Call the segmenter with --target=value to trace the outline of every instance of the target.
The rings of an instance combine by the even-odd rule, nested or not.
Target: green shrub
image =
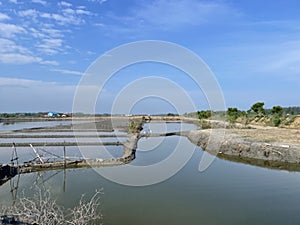
[[[274,126],[278,127],[281,123],[282,122],[280,117],[279,116],[275,116],[273,119],[273,122]]]

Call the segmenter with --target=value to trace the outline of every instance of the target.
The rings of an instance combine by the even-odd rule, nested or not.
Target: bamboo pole
[[[36,150],[32,145],[31,143],[30,146],[33,150],[36,155],[40,161],[40,162],[44,164],[44,162],[42,158],[40,156]]]

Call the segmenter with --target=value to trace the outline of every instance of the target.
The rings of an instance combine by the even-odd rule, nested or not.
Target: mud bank
[[[187,137],[190,141],[196,145],[200,146],[203,150],[208,152],[221,158],[230,159],[230,155],[231,157],[232,161],[238,161],[246,163],[255,164],[253,160],[259,160],[258,165],[262,166],[266,165],[272,167],[279,167],[287,163],[300,166],[300,144],[294,143],[272,142],[264,142],[261,140],[256,140],[249,138],[245,138],[233,133],[229,130],[225,130],[224,138],[210,138],[212,130],[191,130],[193,131],[183,132],[182,135]],[[212,142],[210,146],[217,146],[219,147],[213,148],[208,147],[208,142]],[[261,132],[258,129],[257,132]]]
[[[89,159],[85,159],[69,160],[69,159],[51,162],[47,162],[43,163],[39,162],[27,162],[16,165],[7,165],[10,169],[14,169],[18,172],[13,175],[19,174],[36,172],[41,171],[55,170],[64,169],[70,169],[81,168],[94,167],[115,166],[124,165],[129,163],[135,159],[135,155],[138,141],[140,137],[139,134],[133,134],[129,140],[122,144],[124,148],[122,156],[118,158],[100,159],[102,158]],[[2,168],[0,165],[0,169]]]

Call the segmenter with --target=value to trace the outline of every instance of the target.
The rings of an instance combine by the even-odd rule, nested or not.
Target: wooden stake
[[[32,145],[31,143],[30,146],[33,150],[36,155],[40,161],[40,162],[44,164],[44,162],[42,158],[40,156],[36,150]]]
[[[64,166],[66,169],[66,150],[65,141],[64,144]]]

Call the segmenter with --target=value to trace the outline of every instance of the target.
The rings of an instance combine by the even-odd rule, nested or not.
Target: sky
[[[263,101],[267,108],[277,105],[286,106],[299,106],[300,86],[300,2],[296,0],[216,0],[80,0],[52,1],[40,0],[0,0],[0,112],[37,112],[48,111],[71,112],[73,108],[74,97],[78,86],[88,70],[99,57],[118,46],[133,42],[147,40],[156,40],[174,43],[192,51],[202,59],[213,73],[222,91],[226,106],[247,110],[254,102]],[[187,74],[171,66],[152,62],[146,62],[128,66],[111,76],[99,93],[95,107],[95,113],[111,113],[114,102],[118,102],[118,96],[124,94],[123,90],[129,87],[137,94],[144,93],[151,89],[154,94],[145,96],[136,102],[128,102],[125,113],[159,113],[176,112],[179,104],[185,101],[183,94],[175,90],[175,86],[189,95],[197,110],[208,109],[210,105],[205,94]],[[147,84],[133,85],[141,79],[153,77]],[[168,85],[155,79],[160,76],[176,86]],[[174,95],[177,102],[163,97],[161,90],[168,96]],[[122,108],[117,113],[123,113]]]

